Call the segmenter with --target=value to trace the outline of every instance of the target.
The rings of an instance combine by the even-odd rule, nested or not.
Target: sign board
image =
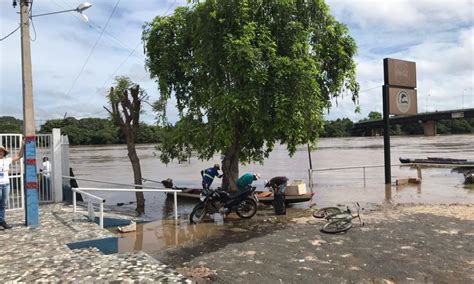
[[[454,118],[464,118],[464,112],[455,112],[451,114],[451,117]]]
[[[414,62],[388,58],[384,58],[384,80],[385,85],[397,86],[398,87],[416,88],[416,63]]]
[[[416,90],[410,89],[389,87],[389,113],[396,115],[413,115],[417,114],[417,95]]]

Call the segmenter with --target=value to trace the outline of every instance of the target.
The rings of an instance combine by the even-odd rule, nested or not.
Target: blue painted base
[[[31,227],[35,227],[39,226],[39,216],[38,211],[39,213],[38,202],[38,191],[36,190],[24,190],[26,191],[25,196],[25,204],[26,202],[25,211],[25,220],[26,226]]]

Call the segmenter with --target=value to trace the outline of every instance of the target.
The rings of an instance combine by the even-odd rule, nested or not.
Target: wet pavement
[[[40,206],[40,218],[41,226],[34,228],[28,228],[24,226],[23,211],[19,210],[7,212],[7,219],[14,227],[9,230],[0,230],[0,241],[1,245],[0,258],[0,273],[2,282],[23,282],[46,281],[50,282],[69,281],[89,282],[98,281],[120,281],[129,282],[133,281],[146,282],[172,282],[187,283],[191,282],[171,268],[141,251],[136,251],[128,253],[105,254],[97,248],[68,249],[67,244],[76,243],[81,241],[103,239],[114,240],[116,236],[106,230],[102,229],[96,224],[85,220],[83,216],[87,212],[72,213],[72,207],[61,204],[53,204]]]
[[[344,283],[348,282],[365,283],[390,283],[394,282],[429,283],[472,283],[474,279],[474,248],[472,244],[474,233],[474,207],[470,205],[392,205],[364,211],[362,215],[365,222],[364,228],[356,225],[345,234],[329,235],[320,232],[321,222],[311,216],[311,210],[297,209],[289,209],[286,216],[272,216],[272,209],[261,210],[258,216],[250,220],[242,220],[231,218],[223,225],[217,225],[210,220],[206,224],[190,225],[189,231],[213,227],[219,228],[217,233],[202,239],[195,239],[151,254],[156,258],[175,267],[181,272],[196,281],[204,283]]]

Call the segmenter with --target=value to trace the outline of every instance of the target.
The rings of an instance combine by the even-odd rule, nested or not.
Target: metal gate
[[[10,196],[7,209],[22,209],[24,202],[24,196],[23,169],[23,159],[12,163],[10,167],[10,171],[9,175],[10,179]],[[7,148],[9,152],[9,157],[16,156],[20,148],[23,135],[19,134],[0,134],[0,144]]]
[[[52,184],[53,170],[53,162],[52,155],[53,151],[52,134],[38,134],[36,137],[36,149],[38,189],[38,197],[40,203],[54,202],[54,193]],[[11,187],[8,209],[24,209],[24,182],[23,178],[24,168],[23,159],[12,163],[9,174]],[[9,150],[9,157],[18,155],[23,137],[23,134],[0,134],[0,145],[4,146]],[[50,164],[49,167],[42,162],[46,156]]]
[[[52,179],[54,174],[53,171],[53,151],[52,134],[36,134],[36,152],[38,188],[38,194],[39,202],[45,203],[48,202],[54,202],[53,179]]]

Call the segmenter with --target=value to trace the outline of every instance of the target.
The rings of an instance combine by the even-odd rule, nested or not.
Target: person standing
[[[42,166],[40,169],[40,172],[42,175],[43,188],[47,191],[49,191],[50,185],[50,184],[51,164],[48,157],[43,157],[43,161]]]
[[[20,150],[17,156],[12,157],[7,159],[8,152],[9,153],[5,147],[0,145],[0,225],[5,229],[9,229],[13,227],[6,223],[5,217],[5,213],[7,205],[9,198],[10,186],[9,173],[10,165],[14,162],[20,160],[23,156],[23,142],[20,149]]]
[[[220,165],[219,164],[215,164],[213,167],[205,169],[206,170],[201,171],[203,189],[209,189],[215,177],[221,178],[222,176],[223,175],[219,173],[220,167]]]
[[[253,182],[261,178],[261,175],[258,173],[255,174],[251,173],[246,173],[240,177],[236,182],[237,187],[239,191],[243,191],[244,190],[248,187],[250,187]]]

